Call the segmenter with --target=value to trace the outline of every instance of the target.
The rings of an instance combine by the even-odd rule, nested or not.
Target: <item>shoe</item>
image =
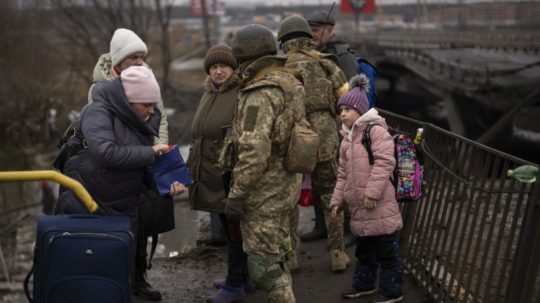
[[[142,298],[146,300],[155,301],[159,301],[163,298],[160,292],[152,287],[146,280],[142,279],[140,280],[135,280],[133,284],[132,290],[134,295],[136,296],[140,296]]]
[[[326,238],[327,236],[326,232],[324,230],[314,229],[313,230],[307,233],[300,235],[300,240],[303,242],[309,242],[317,240]]]
[[[250,280],[248,279],[243,285],[244,291],[247,293],[251,293],[256,291],[256,287],[254,283]],[[215,279],[212,283],[213,287],[217,289],[220,289],[225,285],[226,279],[222,278],[217,278],[219,279]]]
[[[403,300],[403,296],[401,296],[394,298],[388,298],[380,294],[378,294],[374,299],[372,302],[377,303],[388,303],[399,302]]]
[[[331,262],[332,270],[335,272],[341,272],[345,270],[349,264],[350,260],[347,254],[343,251],[338,249],[335,249],[331,251]]]
[[[244,301],[246,294],[243,288],[230,287],[230,286],[225,285],[216,292],[216,293],[206,299],[206,303],[228,303],[240,301]]]
[[[358,290],[354,288],[353,289],[353,290],[349,292],[342,293],[342,297],[345,299],[353,299],[372,294],[377,292],[377,289],[362,290]]]

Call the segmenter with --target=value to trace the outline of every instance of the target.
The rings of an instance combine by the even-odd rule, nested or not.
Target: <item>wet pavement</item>
[[[208,246],[199,244],[209,237],[209,213],[189,210],[186,194],[175,201],[176,227],[173,231],[161,235],[153,267],[148,273],[148,281],[163,293],[163,303],[182,302],[205,302],[206,298],[215,292],[211,284],[213,279],[226,276],[226,248],[222,246]],[[320,240],[309,243],[301,243],[298,249],[300,266],[300,271],[293,275],[294,291],[298,302],[320,303],[350,301],[341,299],[341,293],[350,289],[353,272],[352,265],[343,273],[336,274],[331,271],[329,254],[326,248],[326,241]],[[22,280],[30,267],[37,211],[34,211],[30,218],[25,220],[18,226],[16,256],[10,267],[12,280],[9,284],[0,280],[0,303],[9,302],[26,302],[22,289]],[[421,288],[416,287],[409,276],[405,276],[405,302],[432,302]],[[300,208],[300,234],[312,228],[313,208]],[[265,295],[260,290],[247,296],[246,303],[264,302]],[[370,297],[352,300],[356,302],[369,302]],[[347,249],[349,257],[354,258],[354,248]],[[135,303],[148,302],[135,296]]]

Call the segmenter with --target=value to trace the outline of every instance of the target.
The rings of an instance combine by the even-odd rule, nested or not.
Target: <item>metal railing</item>
[[[530,163],[459,136],[428,123],[424,123],[381,110],[390,127],[413,134],[418,127],[424,128],[422,146],[425,169],[424,178],[424,198],[417,202],[403,205],[404,226],[401,246],[404,263],[411,276],[428,291],[437,302],[540,302],[540,205],[539,198],[540,186],[538,182],[530,184],[521,183],[506,177],[506,171],[517,166]]]

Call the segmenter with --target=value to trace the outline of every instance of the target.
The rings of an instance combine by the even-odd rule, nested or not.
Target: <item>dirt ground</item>
[[[149,272],[149,282],[163,292],[163,303],[182,302],[205,302],[206,298],[215,292],[211,284],[213,279],[226,276],[226,247],[203,246],[199,247],[187,254],[172,258],[159,258],[155,260],[154,266]],[[345,302],[352,301],[341,299],[341,293],[350,289],[352,281],[354,260],[354,246],[346,251],[353,261],[351,265],[345,272],[337,274],[331,271],[330,266],[329,254],[326,248],[326,241],[321,240],[310,243],[300,243],[299,250],[300,271],[293,275],[294,291],[298,303],[316,303]],[[405,275],[404,302],[432,302],[428,295],[420,288],[416,286],[410,277]],[[311,208],[301,208],[300,231],[307,231],[313,226],[311,220],[313,212]],[[247,296],[245,303],[264,302],[265,295],[261,290]],[[354,299],[354,302],[369,302],[371,298]],[[148,302],[136,298],[135,303]]]

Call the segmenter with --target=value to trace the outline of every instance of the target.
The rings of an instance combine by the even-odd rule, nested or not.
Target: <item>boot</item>
[[[315,200],[313,204],[315,215],[315,226],[313,230],[307,233],[300,235],[300,240],[303,242],[308,242],[326,238],[327,236],[326,226],[324,217],[324,213],[320,204],[319,200],[317,204]]]
[[[350,260],[347,254],[343,251],[338,249],[335,249],[331,251],[331,260],[332,270],[335,272],[341,272],[345,270],[349,264]]]
[[[243,301],[245,299],[246,295],[243,288],[238,288],[229,286],[225,284],[222,288],[221,288],[213,295],[206,300],[207,303],[227,303],[239,301]]]
[[[159,291],[155,289],[146,281],[144,277],[140,277],[134,281],[132,289],[134,295],[139,296],[144,299],[146,300],[155,301],[160,301],[162,297],[161,293]]]

